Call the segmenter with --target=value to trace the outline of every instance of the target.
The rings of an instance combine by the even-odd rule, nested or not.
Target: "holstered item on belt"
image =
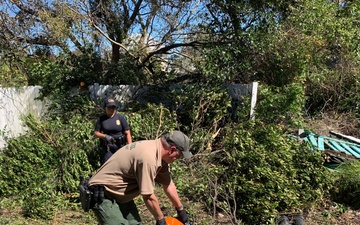
[[[87,212],[89,211],[91,207],[92,193],[89,189],[88,186],[88,179],[85,180],[83,175],[81,176],[80,177],[80,183],[78,187],[78,188],[80,192],[80,199],[81,205],[84,211]]]
[[[102,203],[103,200],[105,195],[104,190],[104,186],[102,185],[96,185],[88,186],[88,183],[89,179],[84,180],[84,176],[80,176],[80,184],[78,188],[79,188],[80,194],[80,199],[81,205],[84,211],[87,212],[97,203]]]
[[[90,186],[89,188],[92,192],[93,193],[92,197],[92,201],[94,204],[97,203],[102,203],[103,200],[105,196],[104,187],[103,185],[92,185],[94,186]]]
[[[120,148],[126,145],[127,143],[126,137],[125,135],[121,135],[120,137],[116,139],[116,145]]]
[[[113,153],[113,154],[119,149],[127,144],[126,136],[125,135],[121,135],[120,137],[114,139],[115,141],[116,142],[110,143],[104,142],[104,146],[103,149],[104,153],[109,152]]]

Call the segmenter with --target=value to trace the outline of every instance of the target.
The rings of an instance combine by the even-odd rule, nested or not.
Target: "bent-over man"
[[[185,224],[190,224],[188,216],[180,200],[176,187],[171,178],[168,165],[181,158],[190,158],[192,155],[189,150],[190,142],[189,137],[180,131],[173,131],[153,140],[146,140],[134,142],[123,147],[116,152],[108,159],[94,176],[89,181],[90,188],[98,190],[104,190],[104,199],[96,203],[93,209],[97,217],[100,224],[113,225],[130,225],[141,224],[141,220],[136,206],[133,199],[137,196],[141,195],[148,209],[154,217],[157,225],[166,225],[165,219],[160,207],[159,201],[154,193],[155,187],[155,182],[160,183],[164,191],[177,211],[179,220]]]

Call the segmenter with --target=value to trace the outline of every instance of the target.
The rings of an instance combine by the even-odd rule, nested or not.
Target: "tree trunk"
[[[112,61],[114,62],[118,62],[120,58],[120,46],[116,44],[112,43]]]

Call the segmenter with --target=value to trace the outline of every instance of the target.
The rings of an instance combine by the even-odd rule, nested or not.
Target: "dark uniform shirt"
[[[100,139],[100,143],[102,150],[101,163],[105,162],[114,153],[120,148],[125,145],[126,145],[126,137],[123,133],[127,130],[130,130],[130,127],[127,121],[124,116],[116,113],[113,117],[108,117],[106,114],[99,117],[96,123],[95,127],[95,131],[99,131],[100,132],[111,136],[115,139],[115,143],[107,143],[106,140]]]
[[[124,116],[116,113],[113,117],[108,117],[106,114],[99,117],[96,123],[95,127],[95,131],[98,131],[111,136],[116,139],[124,135],[124,131],[129,130],[130,130],[130,127],[127,121]]]

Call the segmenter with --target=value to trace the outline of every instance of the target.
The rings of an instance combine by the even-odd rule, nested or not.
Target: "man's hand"
[[[159,220],[156,221],[156,225],[166,225],[166,222],[164,217],[163,219]]]
[[[105,135],[105,138],[108,143],[114,143],[115,141],[115,140],[112,136],[108,135]]]
[[[177,210],[178,217],[177,217],[179,221],[186,225],[190,225],[189,217],[188,216],[185,210],[183,209],[181,210]]]

